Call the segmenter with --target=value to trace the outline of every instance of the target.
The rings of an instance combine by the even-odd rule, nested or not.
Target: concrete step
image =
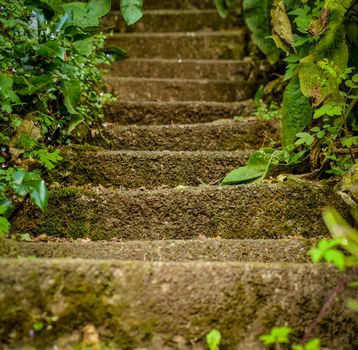
[[[222,349],[261,349],[257,336],[269,332],[274,325],[290,325],[295,331],[296,341],[315,318],[341,278],[341,273],[332,267],[325,265],[279,263],[197,262],[168,263],[158,262],[135,262],[108,260],[54,259],[0,259],[0,323],[2,328],[0,343],[7,348],[20,348],[29,345],[37,349],[69,348],[76,345],[80,347],[82,338],[92,339],[98,347],[100,341],[110,349],[149,349],[153,350],[184,349],[205,349],[205,335],[213,327],[219,328],[223,335]],[[354,288],[346,288],[337,295],[328,315],[314,332],[329,349],[354,350],[358,345],[355,331],[358,327],[357,315],[344,305],[348,297],[354,297]],[[43,322],[44,329],[33,331],[34,323]]]
[[[51,175],[51,180],[64,185],[83,185],[87,184],[128,188],[146,187],[144,188],[175,187],[181,185],[193,185],[218,183],[228,171],[245,163],[252,151],[213,152],[201,151],[186,152],[158,151],[96,151],[84,148],[69,148],[62,152],[64,159]]]
[[[233,102],[240,101],[252,98],[257,87],[255,83],[235,81],[219,80],[204,80],[182,79],[135,78],[120,78],[116,77],[112,78],[108,77],[105,80],[108,84],[112,93],[118,96],[123,101],[168,101],[172,102],[179,101],[204,101]]]
[[[149,9],[182,9],[180,10],[187,9],[214,9],[214,4],[212,0],[145,0],[144,7],[145,10]],[[119,1],[112,1],[112,9],[119,9]],[[69,1],[71,0],[66,0]]]
[[[110,28],[118,32],[190,32],[204,30],[223,30],[237,27],[243,23],[233,16],[224,19],[220,17],[216,9],[205,9],[201,10],[195,9],[183,9],[179,10],[167,9],[158,9],[156,10],[146,10],[142,19],[132,26],[126,26],[126,25],[119,11],[113,11],[102,20],[102,25]]]
[[[257,149],[268,144],[273,140],[279,140],[280,136],[279,120],[264,121],[248,117],[246,120],[240,121],[225,119],[210,123],[193,124],[173,125],[159,125],[147,126],[135,125],[124,126],[117,124],[108,123],[104,124],[105,128],[102,134],[106,141],[98,140],[98,145],[105,146],[109,139],[112,149],[125,150],[139,150],[158,151],[162,150],[179,151],[195,151],[199,150],[210,151],[226,151],[251,149]]]
[[[247,36],[245,30],[237,30],[233,31],[211,32],[164,33],[123,33],[115,34],[107,40],[108,46],[119,46],[125,48],[131,58],[152,58],[173,59],[177,58],[188,59],[243,59],[246,55]]]
[[[127,77],[150,78],[177,79],[203,79],[224,80],[247,81],[255,81],[254,64],[250,59],[240,60],[193,60],[171,59],[146,59],[137,58],[123,61],[118,61],[112,64],[110,74],[110,76]]]
[[[334,193],[331,187],[325,184],[307,183],[289,183],[285,184],[269,184],[233,186],[228,187],[210,186],[149,190],[123,190],[104,188],[64,188],[51,191],[49,209],[44,213],[30,206],[19,211],[13,220],[13,231],[73,238],[87,237],[96,240],[122,239],[127,240],[197,239],[203,235],[209,238],[218,237],[225,239],[268,239],[294,237],[314,238],[328,233],[322,219],[322,210],[329,206],[333,206],[346,217],[349,216],[347,207],[340,197]],[[146,176],[158,177],[154,172],[150,172]]]
[[[247,240],[208,239],[203,236],[200,240],[174,240],[105,242],[107,241],[89,242],[85,240],[52,242],[21,242],[10,240],[0,240],[0,256],[15,257],[25,257],[29,256],[53,258],[111,259],[149,261],[232,261],[255,262],[289,262],[302,263],[311,261],[307,253],[308,249],[316,245],[317,240],[313,239]]]
[[[155,102],[151,101],[135,102],[123,102],[119,101],[107,107],[106,116],[107,121],[111,121],[123,125],[131,125],[135,124],[142,125],[184,124],[192,124],[209,122],[224,118],[231,119],[237,115],[250,115],[255,109],[254,104],[252,100],[231,103],[209,102]]]

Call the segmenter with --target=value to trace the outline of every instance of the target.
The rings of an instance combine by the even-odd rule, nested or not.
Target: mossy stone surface
[[[17,347],[33,344],[40,349],[50,347],[63,336],[83,329],[86,325],[93,324],[98,331],[101,341],[114,343],[118,349],[132,349],[148,345],[158,336],[164,345],[170,344],[174,335],[181,336],[187,344],[201,342],[213,326],[223,331],[223,349],[233,349],[277,325],[288,324],[295,330],[297,336],[301,336],[308,324],[313,321],[340,278],[340,274],[333,268],[323,265],[300,264],[220,263],[193,262],[189,263],[155,263],[79,260],[56,260],[0,259],[0,343]],[[317,335],[322,337],[322,343],[331,348],[354,350],[358,344],[355,332],[358,326],[356,315],[345,307],[344,300],[355,293],[352,289],[345,289],[338,297],[331,310],[317,330]],[[29,333],[35,322],[44,322],[45,328],[35,334],[33,340],[29,339]]]

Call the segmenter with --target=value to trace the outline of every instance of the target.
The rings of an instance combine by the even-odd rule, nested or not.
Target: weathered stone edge
[[[204,235],[200,240],[182,240],[138,241],[108,242],[103,241],[93,242],[82,241],[38,242],[20,242],[12,240],[0,240],[0,256],[15,257],[22,257],[31,256],[53,258],[111,259],[153,261],[218,261],[267,262],[310,262],[310,258],[306,252],[317,243],[317,239],[247,240],[206,239]]]

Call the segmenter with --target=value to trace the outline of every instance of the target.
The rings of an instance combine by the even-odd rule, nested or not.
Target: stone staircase
[[[128,61],[114,64],[108,81],[121,98],[108,112],[105,135],[111,142],[111,149],[95,149],[85,146],[64,150],[65,160],[53,175],[49,210],[45,213],[25,207],[12,224],[16,232],[30,232],[36,237],[32,242],[1,241],[0,278],[0,349],[31,349],[206,350],[205,335],[214,327],[221,331],[223,338],[221,349],[246,350],[264,349],[257,337],[275,326],[290,325],[295,331],[294,338],[299,339],[318,314],[342,276],[332,266],[311,264],[306,252],[320,237],[328,234],[321,217],[323,207],[333,206],[347,216],[347,208],[327,184],[294,181],[226,187],[217,186],[227,172],[245,162],[252,151],[279,138],[278,121],[264,121],[249,117],[241,121],[233,121],[233,115],[250,113],[255,82],[253,63],[246,57],[247,35],[235,19],[221,20],[210,0],[146,0],[147,11],[142,21],[130,29],[119,25],[111,41],[126,48],[131,57]],[[315,336],[321,337],[324,349],[349,350],[358,348],[356,334],[358,319],[345,306],[345,301],[354,291],[347,289],[337,295],[331,310],[316,329]],[[120,14],[114,10],[106,20],[107,25],[116,24]]]

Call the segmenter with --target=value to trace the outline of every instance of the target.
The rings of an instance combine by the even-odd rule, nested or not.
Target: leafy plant
[[[15,207],[23,201],[22,197],[29,197],[40,209],[45,209],[47,204],[47,190],[38,170],[45,169],[51,171],[62,158],[57,147],[60,145],[83,141],[95,134],[103,121],[105,104],[115,99],[106,92],[106,87],[102,80],[103,66],[109,64],[114,60],[127,58],[126,52],[119,48],[104,47],[106,36],[101,33],[100,20],[111,9],[111,0],[89,0],[85,2],[72,2],[57,0],[0,0],[0,70],[0,166],[0,234],[8,234],[10,227],[10,219]],[[123,18],[130,24],[139,19],[143,12],[143,0],[120,0]]]
[[[214,328],[207,334],[206,338],[208,346],[210,350],[220,350],[219,347],[221,340],[221,335],[220,331]]]
[[[289,327],[274,327],[269,334],[263,335],[258,338],[263,342],[264,345],[269,346],[274,345],[276,350],[282,350],[281,344],[290,344],[289,336],[294,331]],[[303,345],[295,344],[291,345],[291,350],[320,350],[320,339],[314,338],[316,339],[312,339]]]
[[[296,153],[299,159],[309,164],[312,173],[319,177],[325,174],[342,175],[356,162],[358,139],[354,134],[358,129],[355,111],[357,100],[358,78],[349,64],[356,56],[358,41],[357,36],[352,36],[349,30],[357,20],[358,1],[319,0],[302,2],[297,0],[271,0],[265,1],[243,0],[242,4],[244,17],[253,41],[266,56],[270,63],[276,63],[285,52],[286,72],[284,78],[287,85],[283,94],[281,114],[283,150]],[[231,176],[230,184],[240,184],[243,171],[239,171],[237,181]],[[292,159],[285,156],[284,161],[289,165]],[[270,174],[266,172],[266,176],[260,177],[260,181]],[[248,164],[246,170],[253,168]],[[228,182],[224,178],[223,185]],[[268,163],[263,156],[263,162]],[[276,165],[283,164],[279,161]],[[308,155],[302,158],[302,154]]]
[[[9,233],[10,227],[9,219],[15,210],[16,208],[16,204],[19,200],[11,199],[15,195],[23,198],[29,196],[33,203],[43,210],[48,206],[48,192],[44,180],[42,180],[38,172],[27,172],[29,171],[14,168],[10,168],[6,170],[0,168],[0,236]]]

